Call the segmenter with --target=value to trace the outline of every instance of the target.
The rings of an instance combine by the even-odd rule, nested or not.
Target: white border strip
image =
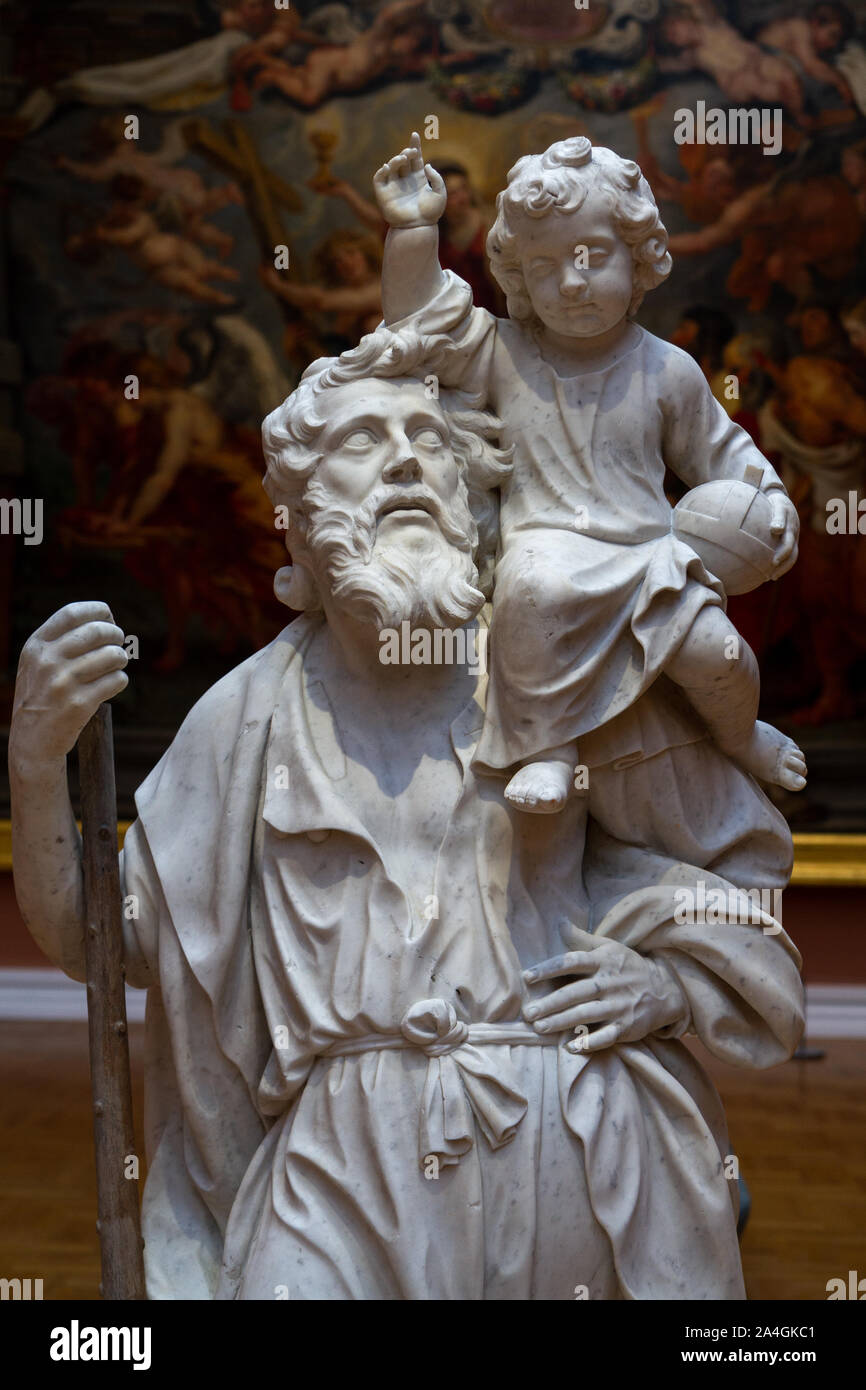
[[[87,1016],[85,987],[52,968],[0,969],[0,1021],[85,1021]],[[844,1038],[866,1039],[866,985],[839,985],[820,984],[807,987],[807,1036],[821,1039]],[[127,1018],[132,1022],[144,1021],[146,991],[127,988]]]
[[[807,1019],[807,1033],[810,1038],[866,1038],[866,985],[845,985],[817,984],[806,987]]]
[[[51,968],[17,969],[0,969],[0,1021],[87,1021],[86,986],[71,979],[59,971]],[[144,1022],[146,991],[126,989],[127,1018],[131,1022]]]

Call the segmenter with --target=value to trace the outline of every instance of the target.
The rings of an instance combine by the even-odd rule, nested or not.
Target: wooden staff
[[[111,710],[104,702],[87,724],[78,742],[81,802],[86,920],[86,965],[91,1079],[102,1278],[100,1292],[106,1300],[146,1300],[137,1178],[126,1177],[127,1166],[135,1154],[123,960],[122,907],[118,860],[116,799]]]

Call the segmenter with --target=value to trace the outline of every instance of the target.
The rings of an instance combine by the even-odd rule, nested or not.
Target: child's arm
[[[61,155],[57,159],[58,166],[80,178],[89,182],[106,182],[118,173],[118,159],[116,154],[112,153],[102,161],[90,164]]]
[[[374,181],[379,208],[392,226],[386,241],[382,281],[382,304],[386,324],[413,330],[425,339],[430,370],[440,385],[469,393],[493,410],[500,411],[497,360],[498,320],[486,310],[473,305],[471,288],[450,270],[444,273],[438,262],[438,230],[436,224],[445,207],[445,187],[440,175],[429,165],[424,165],[419,136],[413,133],[412,145],[379,170]]]
[[[107,227],[99,225],[95,228],[94,235],[100,240],[123,246],[134,245],[155,228],[153,222],[148,214],[141,213],[119,227]]]
[[[691,488],[714,479],[745,479],[748,466],[758,469],[762,479],[757,485],[768,495],[772,508],[771,530],[776,540],[773,578],[778,578],[790,568],[796,558],[799,518],[780,477],[743,428],[731,420],[723,408],[715,399],[698,364],[685,353],[666,344],[668,355],[660,404],[664,420],[663,454],[666,465]]]
[[[382,298],[385,321],[389,325],[415,314],[432,300],[445,283],[438,259],[438,221],[445,209],[446,193],[443,179],[429,164],[425,165],[419,135],[413,132],[411,145],[380,168],[374,177],[374,187],[379,208],[390,227],[385,245],[382,279]]]

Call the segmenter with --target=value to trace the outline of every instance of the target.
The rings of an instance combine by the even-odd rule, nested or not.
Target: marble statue
[[[496,605],[491,645],[496,674],[479,758],[496,770],[519,766],[504,794],[530,812],[558,812],[569,793],[578,756],[577,738],[629,707],[662,671],[686,692],[718,746],[754,776],[796,790],[805,785],[805,760],[790,738],[756,719],[758,679],[750,651],[729,656],[737,632],[724,613],[725,590],[671,526],[671,509],[663,490],[665,466],[693,488],[714,479],[755,482],[769,502],[765,573],[756,580],[782,575],[796,559],[797,514],[775,470],[714,399],[696,362],[631,321],[646,293],[668,275],[672,262],[654,198],[637,165],[580,137],[556,143],[542,156],[525,156],[510,171],[488,242],[492,272],[507,296],[509,319],[502,321],[472,305],[463,281],[440,270],[435,255],[445,193],[433,168],[427,174],[417,134],[412,145],[376,174],[376,192],[390,227],[384,273],[386,317],[393,328],[413,314],[416,328],[442,343],[440,379],[492,400],[517,448],[514,474],[503,491]]]
[[[796,558],[796,515],[774,470],[714,401],[693,361],[633,323],[642,296],[670,270],[659,214],[636,165],[576,138],[514,166],[489,241],[492,269],[508,295],[507,320],[473,307],[467,287],[435,261],[443,191],[416,140],[375,176],[379,204],[391,224],[384,275],[385,324],[338,358],[317,361],[263,427],[267,495],[285,519],[291,564],[277,574],[275,591],[299,617],[198,701],[139,794],[121,855],[126,978],[147,991],[147,1175],[142,1212],[150,1299],[744,1299],[734,1182],[722,1104],[684,1036],[730,1063],[759,1069],[788,1059],[804,1028],[799,956],[779,921],[778,898],[791,873],[792,836],[758,782],[802,787],[806,768],[795,745],[757,718],[756,660],[725,616],[725,594],[780,575]],[[24,919],[47,955],[76,980],[85,974],[81,847],[66,788],[66,758],[94,709],[126,687],[124,639],[106,604],[80,601],[51,616],[22,651],[10,744],[16,889]],[[692,488],[674,512],[661,487],[666,464]]]

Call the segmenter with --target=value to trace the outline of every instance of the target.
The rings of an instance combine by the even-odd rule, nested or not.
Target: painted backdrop
[[[138,647],[130,688],[114,712],[119,741],[137,777],[206,685],[278,631],[287,614],[272,597],[271,578],[285,556],[261,485],[260,422],[314,357],[350,346],[379,321],[383,227],[372,199],[371,173],[419,128],[449,190],[442,230],[443,260],[472,284],[477,302],[505,311],[483,255],[495,197],[516,157],[578,132],[638,160],[654,189],[671,236],[674,273],[646,302],[639,321],[695,356],[717,396],[783,472],[802,515],[801,561],[788,577],[730,605],[763,664],[765,712],[804,742],[814,774],[808,798],[782,803],[795,828],[866,830],[866,543],[857,530],[866,434],[866,55],[863,4],[793,5],[772,0],[544,0],[387,0],[379,5],[143,2],[3,5],[10,43],[0,85],[6,177],[7,385],[19,376],[5,494],[44,500],[42,544],[18,544],[4,571],[9,600],[7,695],[20,643],[54,608],[76,596],[104,596]],[[764,143],[712,143],[731,109],[765,108]]]

